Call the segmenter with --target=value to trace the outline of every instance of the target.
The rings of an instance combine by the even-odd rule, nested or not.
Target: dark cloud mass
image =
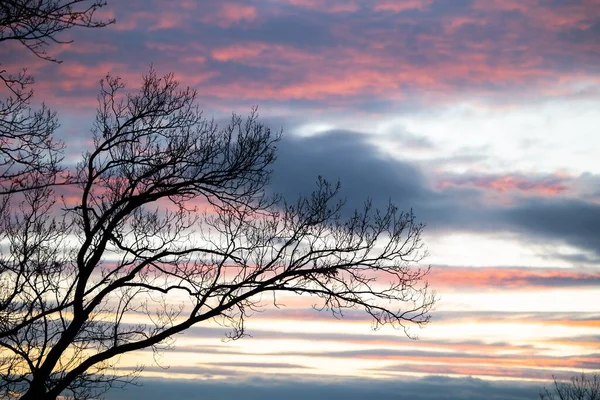
[[[376,196],[373,200],[379,205],[389,199],[396,201],[404,208],[419,204],[426,200],[431,200],[432,193],[425,185],[425,179],[418,168],[411,164],[384,158],[366,141],[367,136],[358,132],[340,131],[332,131],[305,138],[286,137],[279,147],[278,158],[274,167],[273,187],[275,191],[283,193],[286,197],[293,198],[301,194],[305,195],[311,192],[319,175],[333,182],[340,180],[342,187],[341,196],[347,198],[350,207],[359,207],[366,198]]]
[[[224,381],[197,380],[191,381],[153,379],[141,381],[142,386],[123,390],[114,390],[107,395],[107,400],[125,400],[134,396],[148,400],[160,400],[169,398],[181,400],[195,400],[200,398],[214,400],[243,399],[247,400],[272,399],[301,400],[330,400],[334,399],[355,400],[373,399],[384,400],[471,400],[478,399],[501,400],[516,400],[535,399],[541,386],[534,384],[525,384],[514,382],[488,382],[473,378],[457,379],[432,376],[424,379],[408,380],[365,380],[357,379],[322,381],[316,380],[289,380],[274,378],[254,377],[244,381],[232,379]]]
[[[559,239],[593,252],[596,256],[600,256],[600,205],[576,200],[551,200],[544,199],[530,201],[518,207],[507,210],[506,214],[510,222],[526,232],[552,239]]]
[[[568,243],[581,248],[596,255],[600,255],[600,204],[561,197],[561,192],[567,188],[567,180],[550,177],[504,176],[462,176],[451,185],[435,188],[415,162],[403,161],[386,157],[367,141],[368,135],[349,131],[330,131],[307,137],[285,137],[280,145],[271,188],[289,199],[295,199],[299,194],[307,195],[314,189],[317,176],[322,175],[331,182],[341,181],[340,197],[347,200],[347,212],[360,207],[367,198],[371,198],[375,206],[384,207],[390,199],[403,210],[413,209],[420,220],[426,222],[429,229],[480,232],[495,232],[502,231],[528,234],[543,240],[551,240]],[[490,191],[503,193],[511,200],[508,204],[490,202],[486,196]],[[475,184],[462,185],[466,182]]]

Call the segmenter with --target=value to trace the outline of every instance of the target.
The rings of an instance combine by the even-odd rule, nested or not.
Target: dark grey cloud
[[[426,178],[418,168],[410,163],[397,161],[383,156],[371,145],[367,142],[368,137],[358,132],[346,131],[330,131],[318,135],[305,138],[286,136],[278,148],[278,158],[274,166],[274,173],[272,187],[275,191],[283,194],[286,198],[293,199],[300,195],[307,195],[314,189],[317,177],[322,176],[334,183],[339,180],[342,184],[341,197],[346,198],[349,208],[360,208],[364,201],[370,196],[379,207],[391,199],[404,209],[412,207],[419,208],[421,204],[434,202],[440,197],[427,187]]]
[[[561,39],[575,43],[583,43],[598,44],[598,38],[600,35],[600,21],[596,22],[587,26],[583,26],[576,28],[569,29],[560,33],[559,36]]]
[[[574,265],[595,266],[600,266],[600,254],[597,252],[591,255],[586,253],[565,254],[557,252],[548,252],[541,257],[551,260],[562,260],[573,264]],[[598,284],[597,279],[599,278],[594,278],[588,277],[588,282],[579,282],[585,285]],[[565,286],[569,286],[569,283],[577,284],[577,280],[565,280],[561,282],[563,282]]]
[[[554,199],[541,199],[537,198],[526,202],[516,207],[510,208],[504,212],[508,223],[528,234],[534,234],[544,238],[561,240],[590,251],[600,256],[600,205],[571,199],[566,200]]]
[[[490,382],[472,378],[454,379],[437,376],[413,380],[399,378],[374,380],[360,379],[336,379],[326,380],[295,378],[266,378],[257,376],[242,380],[233,378],[225,380],[182,380],[140,379],[141,387],[131,386],[124,390],[113,390],[106,396],[107,400],[125,400],[133,397],[154,400],[169,398],[181,400],[195,400],[200,398],[214,400],[244,399],[249,400],[285,398],[287,400],[363,400],[367,398],[382,400],[472,400],[476,399],[505,400],[514,400],[535,399],[542,385],[515,381],[503,382]]]
[[[428,225],[428,229],[437,230],[496,232],[500,231],[522,233],[525,241],[530,236],[539,240],[562,241],[579,247],[600,256],[600,204],[557,196],[548,198],[537,195],[522,196],[519,192],[533,190],[542,185],[556,185],[560,182],[547,178],[531,177],[531,182],[520,183],[514,196],[515,201],[511,205],[494,204],[486,200],[486,182],[495,178],[487,176],[462,176],[459,181],[482,181],[481,187],[470,185],[450,185],[438,190],[416,163],[386,157],[368,142],[369,135],[351,131],[329,131],[308,137],[286,136],[281,143],[274,169],[272,189],[290,199],[309,194],[315,187],[317,176],[321,175],[332,182],[341,181],[340,197],[346,199],[348,211],[361,207],[366,198],[371,198],[375,206],[384,207],[390,199],[403,210],[413,209],[419,219]],[[527,180],[527,176],[520,175],[518,179]]]

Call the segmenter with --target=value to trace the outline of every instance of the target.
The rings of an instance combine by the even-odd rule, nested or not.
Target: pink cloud
[[[467,177],[458,177],[440,180],[436,186],[439,191],[449,187],[456,186],[471,186],[500,193],[513,192],[518,192],[543,196],[553,196],[565,193],[569,190],[568,182],[570,178],[560,174],[543,177],[529,177],[522,175],[505,175],[477,176]]]
[[[238,24],[246,22],[250,22],[256,19],[258,15],[257,8],[253,6],[239,3],[225,2],[219,2],[219,4],[213,9],[209,11],[202,17],[202,21],[208,24],[214,24],[226,28]]]
[[[543,268],[477,268],[463,267],[437,267],[432,269],[429,278],[433,287],[456,289],[466,288],[490,290],[521,289],[529,289],[554,288],[562,284],[572,286],[589,286],[594,282],[600,282],[600,272],[583,272],[578,270]]]
[[[338,45],[304,46],[300,43],[281,42],[274,36],[272,41],[225,37],[219,40],[193,40],[190,32],[200,19],[204,24],[228,28],[241,24],[248,33],[283,12],[280,8],[260,7],[255,3],[220,2],[201,10],[194,2],[186,1],[180,10],[165,12],[137,11],[119,15],[115,29],[122,25],[142,30],[183,30],[180,41],[151,42],[154,47],[148,47],[148,61],[176,71],[183,81],[199,85],[202,93],[219,101],[234,100],[304,100],[327,101],[331,104],[349,103],[363,97],[375,97],[383,101],[415,99],[422,93],[435,93],[426,100],[441,103],[455,100],[457,89],[464,96],[494,95],[498,90],[523,92],[523,87],[532,88],[526,93],[564,96],[573,91],[571,83],[586,80],[600,83],[600,78],[584,71],[562,71],[547,64],[548,57],[570,57],[587,58],[591,64],[599,48],[592,42],[555,45],[557,29],[589,27],[594,15],[600,15],[600,9],[588,0],[581,3],[561,6],[559,11],[537,3],[510,1],[478,1],[462,14],[434,15],[427,14],[434,5],[429,1],[378,1],[363,10],[356,1],[319,2],[315,0],[286,0],[286,4],[323,13],[364,11],[364,20],[360,26],[335,21],[327,28]],[[95,47],[78,40],[64,52],[87,53],[100,51],[112,53],[115,43],[98,43]],[[422,21],[402,14],[403,10],[421,10],[425,16],[422,22],[426,25],[438,20],[441,30],[411,30]],[[505,11],[522,13],[526,14],[497,26],[497,13]],[[377,23],[381,12],[394,13],[397,27]],[[524,182],[505,182],[507,189],[533,192],[536,188],[522,189]],[[252,67],[262,71],[258,78],[244,72],[243,67]],[[533,37],[523,23],[523,19],[530,20],[536,29]],[[64,83],[52,73],[58,86],[75,88],[77,83]],[[225,72],[218,63],[206,63],[210,56],[216,61],[231,64]],[[499,48],[512,48],[517,56],[505,55]],[[484,34],[488,26],[493,35]],[[93,77],[96,82],[103,74]]]
[[[58,65],[45,63],[43,72],[53,74],[53,79],[38,79],[35,84],[35,96],[43,99],[54,107],[61,108],[94,110],[98,105],[96,97],[100,89],[99,81],[109,73],[114,76],[120,76],[131,90],[142,82],[142,71],[131,70],[127,64],[118,62],[102,62],[92,66],[75,62],[70,62]]]
[[[537,5],[537,0],[530,1],[516,0],[475,0],[473,4],[474,9],[489,11],[493,10],[496,11],[518,11],[524,13],[529,11],[529,10]]]
[[[378,0],[380,1],[375,1],[373,6],[375,11],[382,12],[390,12],[399,13],[410,10],[422,10],[428,7],[432,4],[433,0],[407,0],[403,1],[385,0]]]
[[[320,0],[285,0],[286,3],[295,7],[305,8],[322,12],[331,13],[353,13],[358,11],[359,7],[356,0],[337,0],[325,2]]]

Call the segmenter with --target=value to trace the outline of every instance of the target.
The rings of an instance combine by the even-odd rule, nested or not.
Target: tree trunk
[[[47,393],[43,386],[41,387],[30,387],[30,388],[23,396],[18,399],[20,400],[56,400],[57,396],[52,396]]]

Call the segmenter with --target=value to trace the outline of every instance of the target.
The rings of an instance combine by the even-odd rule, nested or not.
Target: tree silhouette
[[[125,87],[119,78],[108,76],[103,80],[93,135],[93,148],[85,154],[76,171],[77,200],[61,205],[65,211],[59,222],[52,216],[56,209],[50,187],[26,193],[27,211],[12,238],[10,256],[5,259],[4,288],[11,288],[2,318],[2,345],[8,361],[4,379],[13,391],[25,392],[23,399],[55,398],[63,392],[80,399],[95,396],[115,383],[127,382],[130,376],[120,376],[113,368],[116,356],[147,347],[159,351],[172,336],[200,322],[215,319],[231,328],[230,338],[244,336],[244,322],[249,313],[270,303],[261,294],[276,302],[278,292],[321,297],[320,307],[341,315],[344,309],[360,307],[373,317],[376,326],[390,324],[397,327],[428,322],[433,299],[423,279],[428,270],[412,268],[410,264],[422,258],[421,227],[412,214],[400,212],[392,205],[379,212],[368,204],[345,220],[342,216],[343,202],[337,200],[338,187],[319,177],[314,194],[290,203],[266,193],[279,136],[258,122],[254,112],[246,120],[234,115],[223,129],[205,118],[195,104],[195,91],[181,88],[171,75],[160,77],[150,70],[137,94],[121,94]],[[128,312],[138,315],[136,324],[127,321]]]
[[[18,41],[36,56],[49,61],[60,62],[46,52],[46,48],[55,43],[63,44],[72,42],[60,38],[59,34],[74,27],[97,28],[106,26],[114,22],[114,19],[95,19],[95,13],[107,3],[103,0],[4,0],[0,5],[0,42],[9,41]]]
[[[0,80],[8,94],[4,99],[0,99],[0,194],[7,194],[21,192],[30,188],[56,183],[61,178],[60,155],[63,148],[63,143],[54,139],[53,135],[58,125],[56,114],[43,104],[38,110],[31,107],[33,78],[24,67],[12,72],[6,69],[0,59]],[[92,0],[5,0],[0,3],[0,43],[18,42],[33,53],[36,57],[53,62],[61,62],[47,53],[47,48],[54,43],[70,43],[60,38],[60,33],[75,27],[93,28],[105,26],[115,21],[94,18],[96,11],[105,5],[104,1]]]
[[[386,323],[398,328],[427,324],[434,298],[425,280],[428,270],[412,266],[424,256],[421,237],[423,227],[412,214],[399,211],[392,203],[384,210],[375,210],[367,200],[363,209],[347,213],[338,195],[339,186],[318,177],[314,193],[291,202],[269,193],[268,185],[280,135],[259,122],[255,110],[245,119],[235,114],[223,128],[205,118],[196,103],[196,91],[181,87],[171,74],[162,77],[150,69],[137,92],[128,92],[120,78],[108,75],[102,80],[91,144],[74,171],[66,171],[60,160],[64,144],[52,138],[58,125],[56,116],[45,107],[36,111],[29,106],[32,80],[24,71],[14,76],[0,72],[10,95],[0,111],[0,237],[0,389],[6,398],[16,393],[23,399],[55,399],[61,394],[77,399],[97,398],[110,387],[130,382],[136,374],[124,374],[115,368],[120,355],[148,347],[157,352],[172,345],[172,337],[198,323],[214,320],[231,328],[229,336],[235,340],[245,335],[244,322],[252,312],[277,302],[279,294],[310,295],[319,300],[317,306],[339,315],[349,308],[360,308],[373,317],[375,328]],[[55,35],[74,26],[101,27],[112,21],[96,21],[93,14],[104,3],[95,1],[18,0],[0,3],[0,41],[17,40],[43,60],[57,61],[44,51],[48,44],[61,41]]]
[[[543,389],[540,393],[540,400],[600,400],[600,376],[595,374],[590,377],[583,373],[579,376],[575,376],[568,382],[558,381],[555,377],[554,379],[553,386],[549,389],[545,387]]]

